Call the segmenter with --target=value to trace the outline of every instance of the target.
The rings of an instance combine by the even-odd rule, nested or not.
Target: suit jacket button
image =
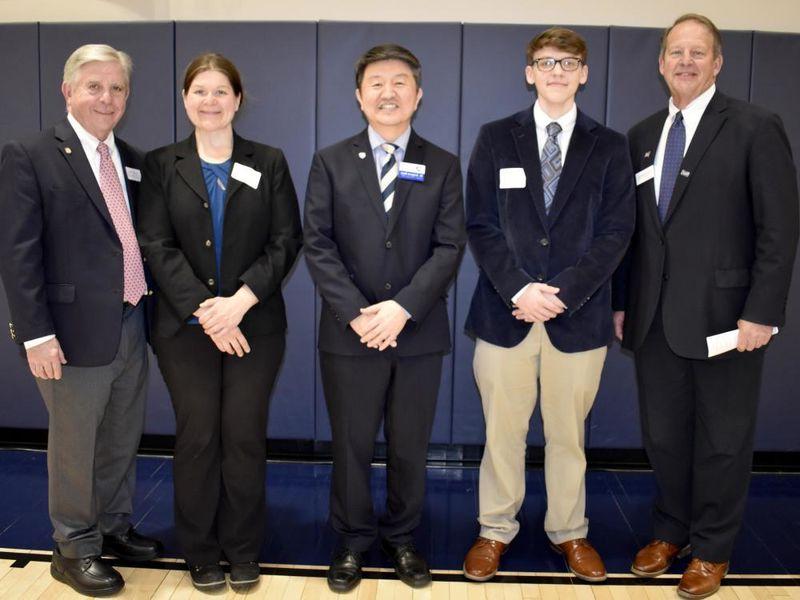
[[[544,247],[548,246],[549,244],[549,240],[546,238],[541,238],[539,241],[540,245]]]
[[[386,282],[384,287],[386,290],[390,290],[392,286],[391,287],[391,283]]]
[[[147,294],[148,296],[152,296],[153,294],[153,290],[147,290]]]
[[[538,274],[536,278],[537,280],[537,281],[541,282],[545,279],[544,278],[543,274]]]
[[[389,249],[392,247],[392,242],[390,241],[386,241],[385,246],[388,250]]]
[[[214,286],[215,282],[216,281],[212,278],[209,278],[207,281],[208,285],[210,286]]]
[[[207,239],[205,242],[205,246],[207,247],[211,247],[212,245],[212,241]]]
[[[207,209],[209,206],[208,202],[203,202],[203,207]]]
[[[663,279],[664,281],[668,281],[669,279],[669,275],[668,273],[664,273],[663,275]]]

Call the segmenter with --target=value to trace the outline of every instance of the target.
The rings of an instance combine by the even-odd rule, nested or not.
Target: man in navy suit
[[[10,335],[22,348],[49,413],[48,463],[49,509],[56,543],[50,573],[82,594],[98,595],[115,593],[125,585],[119,573],[100,559],[101,552],[129,560],[155,559],[161,544],[138,534],[130,524],[135,478],[135,458],[144,422],[147,364],[144,303],[149,293],[133,226],[141,153],[114,136],[113,129],[125,112],[132,63],[128,55],[106,45],[92,44],[77,48],[65,63],[62,89],[68,112],[66,119],[28,140],[9,143],[3,150],[0,166],[0,212],[5,220],[0,239],[0,269],[11,315]]]
[[[633,177],[625,137],[597,123],[576,108],[575,95],[588,78],[586,43],[580,35],[568,29],[549,28],[527,44],[526,80],[536,88],[538,98],[532,108],[482,126],[470,160],[466,201],[468,241],[481,272],[466,322],[466,331],[476,338],[474,372],[481,395],[486,423],[486,445],[480,469],[479,509],[480,535],[465,558],[464,573],[470,580],[488,581],[498,569],[500,557],[520,529],[516,516],[524,500],[526,438],[539,387],[545,439],[545,474],[547,505],[544,527],[554,549],[564,555],[569,569],[580,579],[600,582],[607,577],[602,559],[586,538],[584,424],[596,396],[607,347],[613,336],[610,278],[624,254],[634,227]]]
[[[657,490],[653,511],[653,540],[637,553],[630,570],[640,576],[653,577],[665,572],[676,558],[691,551],[692,557],[677,589],[680,596],[699,599],[716,593],[725,574],[744,512],[751,467],[761,374],[765,351],[775,327],[782,327],[798,238],[798,190],[790,146],[779,116],[723,94],[714,85],[723,63],[721,36],[714,24],[703,15],[689,14],[679,17],[663,35],[658,66],[671,94],[668,106],[633,127],[629,133],[632,162],[636,172],[637,224],[630,250],[615,280],[615,326],[625,348],[634,351],[644,445],[655,474]],[[738,350],[709,359],[706,336],[737,330]]]
[[[339,547],[327,576],[330,589],[343,592],[359,584],[363,554],[379,535],[400,579],[414,587],[426,586],[431,578],[426,562],[413,546],[413,531],[420,522],[424,499],[426,458],[440,381],[443,356],[451,347],[446,295],[462,256],[465,239],[459,159],[417,135],[410,123],[422,96],[420,62],[407,48],[387,43],[368,50],[356,65],[356,95],[369,128],[317,153],[312,161],[305,206],[305,251],[309,269],[323,300],[318,340],[322,380],[332,428],[333,462],[330,520],[339,537]],[[382,419],[388,448],[386,513],[376,520],[370,490],[370,467],[376,435]]]

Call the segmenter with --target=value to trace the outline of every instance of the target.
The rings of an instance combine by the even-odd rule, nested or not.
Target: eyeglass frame
[[[541,57],[533,60],[531,66],[533,66],[542,72],[549,72],[554,70],[558,64],[564,72],[574,72],[579,70],[581,66],[585,65],[584,60],[578,57],[569,56],[558,59],[551,57]],[[575,69],[565,69],[563,61],[566,60],[572,60],[577,61],[577,65]],[[544,69],[539,66],[539,62],[544,60],[548,61],[553,60],[553,67],[549,69]]]

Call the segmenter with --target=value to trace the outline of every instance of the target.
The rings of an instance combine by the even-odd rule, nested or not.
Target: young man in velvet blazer
[[[489,580],[498,569],[501,555],[519,531],[516,517],[525,496],[525,456],[528,425],[540,387],[545,440],[545,476],[548,506],[544,527],[554,549],[565,556],[570,571],[587,581],[604,581],[607,572],[599,555],[586,539],[584,424],[595,397],[612,330],[610,278],[624,254],[634,227],[633,177],[625,137],[599,124],[577,109],[574,98],[588,77],[586,44],[582,37],[569,29],[551,28],[533,39],[527,47],[526,81],[537,89],[537,103],[512,116],[482,126],[470,160],[466,202],[468,239],[480,271],[465,330],[476,338],[474,372],[481,394],[486,424],[486,445],[480,471],[479,502],[480,534],[464,561],[464,573],[470,580]]]

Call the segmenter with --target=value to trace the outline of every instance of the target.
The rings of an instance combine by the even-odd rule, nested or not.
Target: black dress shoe
[[[162,544],[157,540],[138,534],[132,526],[128,531],[122,534],[112,535],[104,535],[102,552],[107,555],[111,555],[127,561],[145,561],[157,558],[163,550]]]
[[[360,553],[344,548],[335,554],[332,560],[327,576],[327,582],[330,589],[335,592],[346,592],[354,588],[360,582],[361,578],[362,558]]]
[[[252,561],[243,563],[232,563],[230,567],[230,586],[236,592],[245,592],[254,587],[260,581],[260,568],[257,562]]]
[[[193,585],[197,589],[204,592],[217,590],[225,587],[225,575],[223,570],[219,564],[210,564],[206,565],[188,565]]]
[[[78,593],[90,596],[103,596],[112,595],[120,591],[124,586],[124,581],[121,575],[112,567],[104,562],[98,557],[90,557],[73,559],[64,557],[57,548],[53,553],[50,571],[53,578],[68,585]]]
[[[432,579],[428,566],[425,560],[417,551],[412,543],[405,544],[394,547],[383,541],[382,546],[384,551],[392,560],[397,575],[401,581],[413,588],[419,588],[424,587],[431,583]]]

